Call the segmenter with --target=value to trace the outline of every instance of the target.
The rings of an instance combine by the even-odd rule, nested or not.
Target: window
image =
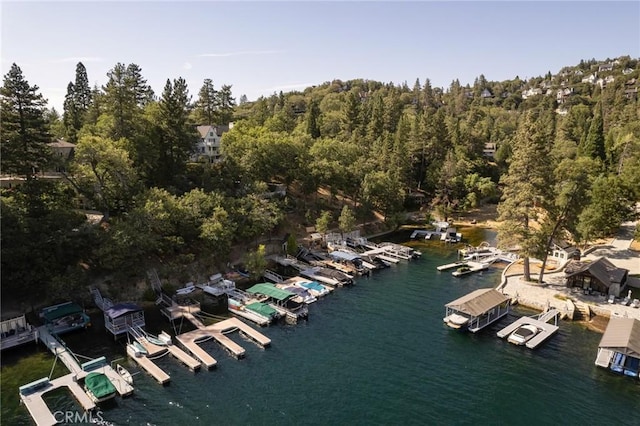
[[[213,137],[214,137],[214,133],[212,132],[210,132],[210,136]]]

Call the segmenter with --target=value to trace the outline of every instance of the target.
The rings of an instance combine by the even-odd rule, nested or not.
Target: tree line
[[[640,198],[640,112],[637,99],[625,96],[625,81],[640,77],[636,61],[627,57],[624,66],[634,72],[601,89],[581,83],[560,82],[558,75],[490,83],[481,75],[471,87],[454,80],[446,90],[418,80],[412,86],[366,80],[332,81],[297,92],[281,93],[237,105],[228,84],[215,91],[211,78],[205,80],[194,102],[184,78],[168,79],[160,96],[156,96],[136,64],[115,64],[102,87],[89,87],[85,67],[79,62],[74,81],[69,83],[62,116],[48,108],[37,87],[29,84],[15,63],[4,78],[2,93],[2,172],[24,177],[23,185],[2,191],[2,291],[27,297],[35,289],[51,298],[60,297],[86,283],[92,274],[114,274],[124,280],[135,278],[149,264],[183,265],[199,258],[224,263],[232,244],[256,240],[285,224],[286,212],[297,211],[308,223],[323,226],[336,217],[342,230],[378,211],[393,225],[404,210],[417,207],[416,200],[424,200],[441,218],[486,202],[499,202],[502,242],[519,245],[527,256],[542,257],[551,239],[569,238],[580,243],[611,232],[632,214],[634,202]],[[235,126],[222,137],[223,162],[212,164],[189,160],[199,137],[194,127],[199,124],[227,124],[232,120]],[[573,93],[560,105],[557,96],[541,95],[522,98],[522,89],[546,83],[572,85]],[[74,157],[65,164],[57,164],[47,143],[58,137],[75,144]],[[282,200],[264,197],[270,182],[285,183],[289,195]],[[81,206],[99,210],[105,219],[99,226],[89,224],[77,208]],[[327,190],[338,206],[332,217],[317,195],[319,188]],[[64,180],[41,179],[38,172],[58,165]]]

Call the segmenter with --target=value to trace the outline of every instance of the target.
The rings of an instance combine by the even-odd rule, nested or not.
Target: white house
[[[614,66],[612,65],[614,64],[611,63],[607,64],[602,64],[598,67],[598,71],[601,72],[608,71],[612,71]]]
[[[221,138],[224,132],[228,131],[231,127],[231,125],[220,125],[216,126],[212,125],[205,125],[197,126],[197,130],[200,136],[200,138],[196,145],[195,150],[191,157],[191,161],[205,160],[210,163],[214,163],[221,160]]]
[[[590,74],[589,76],[585,77],[581,80],[583,84],[584,83],[588,83],[593,84],[595,83],[597,78],[595,74]]]

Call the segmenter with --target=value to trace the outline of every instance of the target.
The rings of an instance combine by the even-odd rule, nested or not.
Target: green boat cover
[[[248,305],[246,305],[246,308],[252,311],[262,315],[268,317],[274,316],[277,312],[276,310],[267,304],[262,302],[255,302]]]
[[[63,317],[75,314],[80,314],[84,312],[81,306],[75,303],[69,303],[57,307],[47,312],[43,313],[43,316],[45,320],[50,322]]]
[[[91,391],[95,397],[99,399],[107,396],[116,392],[116,388],[114,386],[110,381],[107,376],[101,373],[92,372],[87,375],[85,379],[85,385],[89,391]]]
[[[296,294],[275,287],[275,285],[267,283],[261,283],[257,284],[246,290],[248,293],[255,294],[260,294],[265,295],[277,300],[282,301],[294,296]]]

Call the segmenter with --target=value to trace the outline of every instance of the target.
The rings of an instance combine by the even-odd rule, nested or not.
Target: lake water
[[[235,334],[230,336],[248,351],[244,360],[233,359],[213,341],[202,344],[218,361],[217,369],[192,373],[168,355],[156,362],[171,375],[171,383],[163,388],[144,372],[136,374],[134,396],[116,400],[102,409],[101,417],[115,425],[315,425],[356,424],[368,425],[430,424],[483,425],[599,424],[636,425],[640,423],[640,382],[596,367],[594,361],[600,335],[573,323],[561,322],[559,332],[535,351],[515,346],[497,338],[495,332],[529,311],[515,310],[509,317],[475,335],[449,329],[443,324],[444,304],[475,289],[496,285],[501,271],[497,269],[457,279],[448,272],[436,272],[436,266],[455,260],[455,253],[444,251],[436,244],[422,247],[423,259],[397,265],[367,278],[358,279],[355,287],[339,289],[310,306],[310,320],[294,326],[280,324],[258,329],[272,340],[271,348],[263,349]],[[26,409],[16,406],[17,390],[6,383],[23,384],[49,374],[54,357],[45,355],[41,345],[8,352],[3,358],[3,425],[32,424]],[[125,356],[122,343],[112,341],[100,326],[63,338],[74,351],[87,356],[107,355],[109,360]],[[52,410],[80,410],[69,394],[61,390],[46,398]],[[139,371],[135,365],[123,360],[131,372]],[[16,396],[4,399],[6,392]]]

